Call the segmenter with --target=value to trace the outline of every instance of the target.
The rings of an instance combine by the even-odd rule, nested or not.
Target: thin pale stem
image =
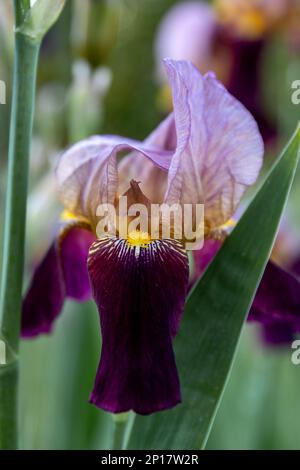
[[[126,437],[128,423],[129,413],[119,413],[121,414],[112,415],[113,423],[113,435],[112,450],[120,450],[124,449],[124,448]]]
[[[17,419],[18,409],[17,405],[18,369],[17,353],[19,346],[21,301],[24,260],[24,248],[28,175],[28,168],[34,109],[35,86],[36,78],[39,44],[33,43],[25,36],[18,33],[15,36],[15,50],[13,80],[13,92],[9,144],[8,175],[4,229],[3,262],[2,268],[0,308],[1,324],[1,332],[7,345],[7,350],[11,352],[8,356],[6,365],[1,367],[0,372],[0,449],[17,449]]]

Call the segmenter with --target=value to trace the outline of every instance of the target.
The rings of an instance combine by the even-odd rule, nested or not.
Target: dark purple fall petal
[[[87,260],[89,248],[95,239],[94,235],[90,231],[78,226],[67,227],[60,237],[53,242],[45,256],[35,271],[28,290],[23,302],[22,309],[21,334],[23,338],[33,337],[43,333],[51,333],[54,322],[61,311],[66,297],[74,298],[79,301],[84,301],[91,297],[91,293],[87,269]]]
[[[21,334],[23,338],[28,338],[36,336],[43,333],[50,333],[52,329],[52,325],[62,309],[65,297],[65,287],[61,265],[55,241],[50,247],[44,258],[35,271],[28,291],[24,299],[22,307]]]
[[[66,287],[66,297],[81,301],[89,300],[91,297],[91,291],[87,269],[87,260],[89,248],[95,240],[95,237],[93,233],[80,227],[74,227],[65,235],[61,244],[60,248],[62,268]]]
[[[213,259],[220,248],[222,244],[222,240],[209,239],[205,239],[203,247],[199,250],[193,251],[194,263],[194,268],[195,275],[194,283],[201,276],[209,264]]]
[[[292,323],[286,322],[278,322],[266,324],[262,325],[262,338],[265,344],[271,346],[282,346],[291,345],[294,338],[295,334]]]
[[[181,401],[179,382],[172,345],[172,337],[177,329],[179,320],[183,310],[188,280],[188,258],[179,242],[172,240],[153,241],[145,247],[131,247],[125,239],[105,238],[95,242],[90,249],[88,266],[94,298],[98,306],[102,333],[102,349],[100,362],[90,402],[103,409],[116,413],[131,410],[141,414],[146,414],[173,407]]]
[[[264,330],[264,337],[269,344],[290,343],[295,333],[300,331],[300,283],[292,274],[282,269],[273,262],[269,262],[264,273],[263,277],[258,289],[248,317],[248,321],[256,321],[263,324]]]
[[[271,318],[275,321],[279,321],[300,322],[300,282],[292,275],[278,266],[274,263],[270,261],[267,265],[263,277],[256,294],[253,304],[253,309],[255,309],[254,316],[262,322],[268,322]],[[250,314],[250,319],[253,319],[253,313]]]
[[[259,322],[262,326],[262,336],[265,344],[272,345],[289,344],[292,340],[296,332],[300,332],[300,283],[294,275],[284,270],[270,260],[266,268],[249,313],[247,320],[251,322]],[[194,269],[195,273],[194,282],[201,276],[208,265],[212,260],[221,246],[221,240],[206,240],[202,249],[194,252]]]

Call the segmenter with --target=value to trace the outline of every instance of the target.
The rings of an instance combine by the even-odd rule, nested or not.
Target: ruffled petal
[[[56,172],[58,185],[62,202],[66,209],[76,214],[87,218],[95,229],[97,218],[96,212],[99,204],[106,203],[114,204],[118,188],[118,177],[116,156],[118,152],[135,150],[149,159],[162,169],[167,170],[169,166],[172,154],[157,147],[148,148],[144,143],[116,136],[94,136],[80,142],[72,147],[62,155],[59,161]]]
[[[203,77],[197,69],[190,63],[182,61],[177,62],[167,59],[165,63],[172,89],[177,136],[177,148],[169,169],[168,185],[165,199],[167,203],[205,203],[205,220],[208,227],[215,228],[226,222],[233,214],[246,188],[254,183],[261,167],[263,154],[263,142],[258,130],[256,122],[243,105],[230,95],[212,73],[208,74]]]
[[[164,198],[167,184],[167,170],[160,167],[144,156],[136,152],[133,152],[122,159],[118,167],[119,177],[119,194],[124,194],[128,188],[130,180],[135,180],[140,182],[140,188],[152,203],[162,203]],[[170,114],[148,137],[144,142],[145,146],[150,147],[154,146],[165,151],[174,151],[176,147],[176,132],[174,118],[173,114]]]
[[[84,228],[76,226],[70,226],[65,229],[60,236],[53,242],[45,256],[34,272],[29,288],[23,302],[22,311],[21,333],[22,337],[33,337],[43,333],[51,333],[54,323],[61,311],[66,297],[70,297],[79,301],[85,301],[91,297],[91,292],[87,269],[87,260],[89,248],[95,239],[94,235],[88,230]]]
[[[113,238],[105,238],[95,242],[91,247],[88,265],[94,298],[98,306],[102,333],[102,347],[100,363],[90,401],[97,406],[114,413],[127,411],[131,409],[140,414],[147,414],[175,406],[180,400],[180,391],[179,382],[172,345],[172,337],[178,326],[178,322],[183,310],[188,280],[188,262],[186,253],[178,242],[172,240],[154,241],[143,247],[133,247],[125,240]]]

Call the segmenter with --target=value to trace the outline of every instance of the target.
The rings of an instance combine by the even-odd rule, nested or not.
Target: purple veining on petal
[[[94,136],[84,140],[74,145],[63,154],[60,159],[56,171],[56,176],[62,202],[66,209],[78,215],[85,216],[93,226],[97,221],[96,211],[99,204],[104,203],[114,204],[117,193],[118,187],[117,153],[124,151],[134,151],[148,159],[160,168],[164,170],[168,170],[173,152],[161,149],[159,146],[153,145],[119,136],[108,135]]]
[[[55,321],[62,309],[66,297],[74,298],[79,301],[84,301],[91,297],[91,292],[87,268],[87,260],[89,248],[95,239],[94,235],[90,231],[78,226],[72,226],[66,228],[61,238],[58,237],[52,244],[45,256],[37,267],[33,275],[29,288],[23,301],[22,310],[21,333],[22,337],[27,338],[36,336],[40,334],[51,332]]]
[[[90,401],[97,406],[114,413],[127,411],[131,409],[140,414],[147,414],[172,407],[180,402],[180,387],[172,345],[172,337],[177,329],[179,320],[183,310],[188,280],[188,263],[186,254],[179,243],[171,240],[153,241],[145,247],[131,247],[127,241],[113,238],[106,238],[97,241],[91,247],[88,265],[94,297],[99,309],[102,334],[102,349],[100,363]]]
[[[165,195],[168,174],[167,169],[163,169],[155,164],[148,158],[138,152],[134,151],[122,159],[118,166],[119,182],[119,194],[124,194],[128,188],[130,180],[134,179],[141,182],[141,189],[151,202],[156,203],[162,203]],[[159,148],[163,151],[170,151],[173,153],[176,148],[177,139],[173,113],[172,113],[160,123],[154,131],[145,139],[144,143],[146,147],[155,147]]]
[[[208,227],[215,228],[226,222],[233,214],[246,188],[255,182],[261,168],[264,148],[262,139],[259,133],[257,125],[252,116],[240,102],[234,98],[216,78],[213,73],[208,73],[203,77],[197,69],[191,63],[166,59],[165,64],[173,96],[174,112],[177,135],[177,147],[170,166],[165,201],[170,204],[177,203],[205,203],[205,221]]]

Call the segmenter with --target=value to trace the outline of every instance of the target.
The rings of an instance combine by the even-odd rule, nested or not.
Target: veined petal
[[[114,203],[118,188],[118,177],[116,156],[118,152],[134,150],[145,156],[161,168],[167,170],[169,166],[171,157],[171,152],[163,151],[158,147],[154,147],[148,148],[144,143],[116,136],[94,136],[80,142],[72,147],[60,157],[56,173],[61,199],[66,209],[83,216],[87,218],[95,229],[97,220],[96,211],[99,204],[104,203]]]
[[[140,182],[140,188],[152,203],[162,203],[163,201],[167,185],[167,169],[163,169],[157,165],[151,160],[142,155],[137,152],[133,152],[122,159],[118,167],[119,177],[119,194],[124,194],[129,186],[129,181],[133,179]],[[174,151],[176,147],[176,132],[174,118],[173,114],[170,114],[148,137],[144,142],[144,145],[151,148],[154,146],[164,151]],[[168,157],[167,163],[170,164],[170,158]]]
[[[190,63],[182,61],[177,62],[167,59],[165,62],[173,95],[174,108],[177,136],[177,148],[169,169],[168,186],[165,199],[167,203],[204,203],[206,225],[212,229],[226,222],[233,214],[246,188],[254,183],[261,167],[263,154],[263,142],[258,130],[256,122],[243,105],[230,95],[212,73],[202,76],[198,70]]]
[[[175,406],[180,400],[180,390],[172,344],[172,338],[178,326],[179,319],[182,314],[188,281],[188,263],[187,256],[180,244],[174,240],[153,241],[144,246],[131,246],[127,240],[112,238],[104,238],[95,242],[90,249],[88,266],[94,297],[99,309],[102,334],[102,347],[100,363],[90,401],[97,406],[111,412],[117,413],[132,409],[141,414],[147,414]]]
[[[60,313],[66,297],[72,298],[78,301],[85,301],[91,297],[91,293],[87,269],[87,260],[89,248],[95,239],[94,235],[88,230],[79,226],[72,225],[64,229],[61,235],[53,242],[45,256],[34,272],[29,288],[23,302],[21,331],[22,337],[33,337],[43,333],[51,333],[54,322]]]

